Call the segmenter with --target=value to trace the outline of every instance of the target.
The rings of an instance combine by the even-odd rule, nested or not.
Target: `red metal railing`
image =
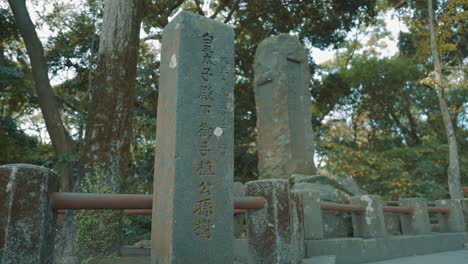
[[[446,207],[428,207],[428,211],[429,213],[433,213],[448,214],[449,213],[449,209]]]
[[[322,202],[320,205],[321,210],[328,211],[350,212],[358,213],[362,213],[364,210],[362,206],[346,204],[342,204],[332,203]]]
[[[410,207],[406,207],[390,206],[384,206],[383,208],[383,212],[387,213],[404,214],[409,214],[413,213],[414,209]]]
[[[465,196],[468,196],[468,187],[463,187],[463,189]]]
[[[113,209],[117,210],[136,209],[140,210],[145,209],[151,211],[153,195],[133,194],[106,194],[84,193],[55,192],[51,194],[53,208],[59,210],[80,210],[84,209],[89,210]],[[260,209],[264,207],[266,202],[263,197],[235,197],[234,202],[234,209]],[[123,211],[130,214],[143,213],[150,213],[143,211]]]

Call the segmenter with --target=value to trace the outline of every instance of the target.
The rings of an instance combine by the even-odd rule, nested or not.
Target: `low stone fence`
[[[331,254],[337,254],[340,249],[336,247],[330,247],[330,243],[338,246],[341,240],[351,243],[361,243],[361,239],[377,239],[388,242],[378,242],[387,245],[393,243],[397,245],[403,241],[419,241],[424,237],[437,236],[442,233],[458,233],[462,236],[440,236],[441,241],[456,241],[452,244],[448,242],[440,249],[447,249],[462,248],[465,240],[465,224],[460,200],[438,200],[428,206],[428,202],[421,198],[403,198],[395,202],[384,202],[379,196],[371,195],[353,196],[350,200],[350,204],[343,204],[324,202],[320,202],[320,193],[309,191],[293,191],[288,194],[288,182],[284,180],[261,180],[247,183],[245,188],[248,195],[259,195],[265,197],[268,205],[263,209],[247,212],[246,223],[246,241],[237,241],[237,251],[244,247],[248,253],[240,256],[238,261],[246,263],[291,263],[283,262],[286,258],[292,261],[324,253]],[[324,239],[323,220],[322,215],[324,211],[347,212],[352,215],[353,236],[360,239]],[[386,216],[397,217],[399,232],[402,236],[395,237],[388,234],[385,221]],[[433,234],[429,215],[435,216],[438,221],[438,232]],[[412,250],[402,250],[397,256],[411,255]],[[414,255],[421,251],[421,246],[414,245]],[[381,254],[381,259],[390,258],[388,254]],[[427,250],[438,251],[433,247],[426,247]],[[238,232],[235,237],[242,238],[242,234]],[[372,256],[377,261],[379,256]],[[438,240],[428,238],[428,241]],[[365,255],[359,258],[365,260]]]

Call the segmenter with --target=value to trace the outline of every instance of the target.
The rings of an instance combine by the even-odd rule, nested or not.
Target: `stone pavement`
[[[464,250],[452,251],[433,254],[419,256],[415,256],[395,259],[383,261],[375,262],[371,262],[367,264],[438,264],[442,263],[447,264],[464,264],[468,263],[468,249]]]

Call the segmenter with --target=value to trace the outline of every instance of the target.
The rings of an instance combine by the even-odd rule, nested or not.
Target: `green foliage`
[[[92,211],[87,211],[82,211],[77,214],[75,219],[77,226],[77,238],[79,246],[85,253],[85,255],[91,255],[95,256],[108,254],[109,251],[114,248],[115,241],[119,241],[119,234],[114,231],[120,226],[121,212],[112,210]]]
[[[120,229],[122,224],[122,215],[121,211],[113,210],[85,210],[79,212],[75,217],[75,222],[77,226],[77,238],[80,249],[84,254],[86,256],[93,256],[108,255],[112,250],[116,248],[115,242],[120,240],[121,234],[115,231]],[[81,183],[81,191],[87,193],[114,193],[114,191],[110,185],[102,181],[100,174],[104,172],[103,168],[96,167],[92,172],[86,175]]]

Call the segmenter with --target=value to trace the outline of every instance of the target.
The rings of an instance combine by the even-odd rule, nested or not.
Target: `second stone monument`
[[[313,161],[314,141],[311,120],[311,103],[309,87],[310,74],[307,62],[307,54],[298,39],[287,34],[283,34],[276,36],[270,37],[261,42],[256,51],[254,68],[255,72],[255,94],[257,117],[257,138],[259,162],[259,178],[289,178],[291,174],[299,174],[310,175],[316,173]]]

